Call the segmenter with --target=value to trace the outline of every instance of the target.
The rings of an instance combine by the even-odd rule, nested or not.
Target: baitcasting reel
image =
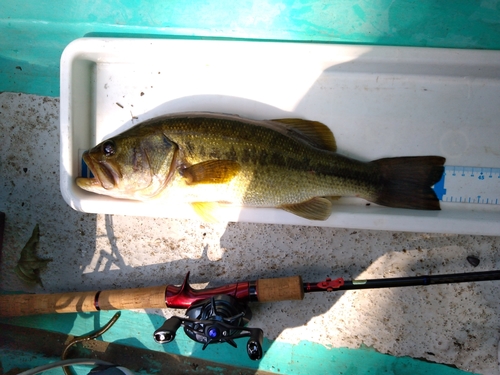
[[[158,329],[154,333],[154,338],[156,342],[163,344],[173,341],[177,330],[180,326],[184,326],[184,331],[188,337],[195,341],[203,344],[203,351],[209,344],[218,343],[228,343],[234,347],[238,347],[234,339],[245,337],[249,337],[247,344],[247,353],[250,359],[255,360],[261,359],[263,354],[262,346],[263,338],[263,331],[259,328],[249,328],[244,326],[251,320],[251,312],[248,306],[240,302],[235,298],[229,295],[222,295],[222,294],[194,303],[186,312],[187,318],[175,316],[170,318]]]

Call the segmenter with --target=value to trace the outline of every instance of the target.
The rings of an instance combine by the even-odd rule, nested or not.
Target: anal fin
[[[299,203],[279,206],[279,208],[294,214],[301,217],[311,220],[326,220],[331,215],[332,205],[332,197],[315,197],[307,201]]]

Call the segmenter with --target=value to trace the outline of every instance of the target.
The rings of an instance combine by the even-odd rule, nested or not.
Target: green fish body
[[[224,203],[256,207],[277,207],[312,220],[325,220],[331,215],[333,199],[343,196],[360,197],[372,202],[391,207],[434,210],[439,209],[439,202],[431,186],[441,178],[445,158],[435,156],[389,158],[368,162],[362,162],[338,154],[334,137],[329,128],[322,123],[298,119],[254,120],[223,114],[194,112],[168,115],[146,121],[98,145],[83,154],[83,158],[94,174],[94,178],[77,178],[77,185],[86,190],[119,198],[142,200],[161,199],[192,204],[198,214],[211,222],[214,218],[212,214],[219,204]]]

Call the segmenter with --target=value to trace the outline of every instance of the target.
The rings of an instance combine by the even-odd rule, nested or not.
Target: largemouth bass
[[[218,205],[227,203],[245,206],[279,208],[310,220],[325,220],[331,215],[333,199],[342,196],[355,196],[385,206],[411,209],[440,210],[439,202],[431,186],[441,179],[445,158],[437,156],[402,157],[363,162],[337,154],[335,138],[329,128],[320,122],[298,119],[252,120],[233,115],[197,112],[166,115],[146,121],[84,152],[83,158],[95,177],[77,179],[77,185],[85,190],[118,198],[145,200],[163,198],[176,202],[189,203],[204,220],[213,221]]]

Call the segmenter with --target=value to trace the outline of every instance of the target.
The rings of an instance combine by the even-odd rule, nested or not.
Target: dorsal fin
[[[333,133],[327,126],[320,122],[316,121],[312,121],[295,118],[285,118],[283,119],[273,119],[271,121],[286,125],[286,127],[289,131],[289,136],[298,136],[302,139],[307,141],[314,146],[326,150],[335,152],[337,150],[336,143]]]

